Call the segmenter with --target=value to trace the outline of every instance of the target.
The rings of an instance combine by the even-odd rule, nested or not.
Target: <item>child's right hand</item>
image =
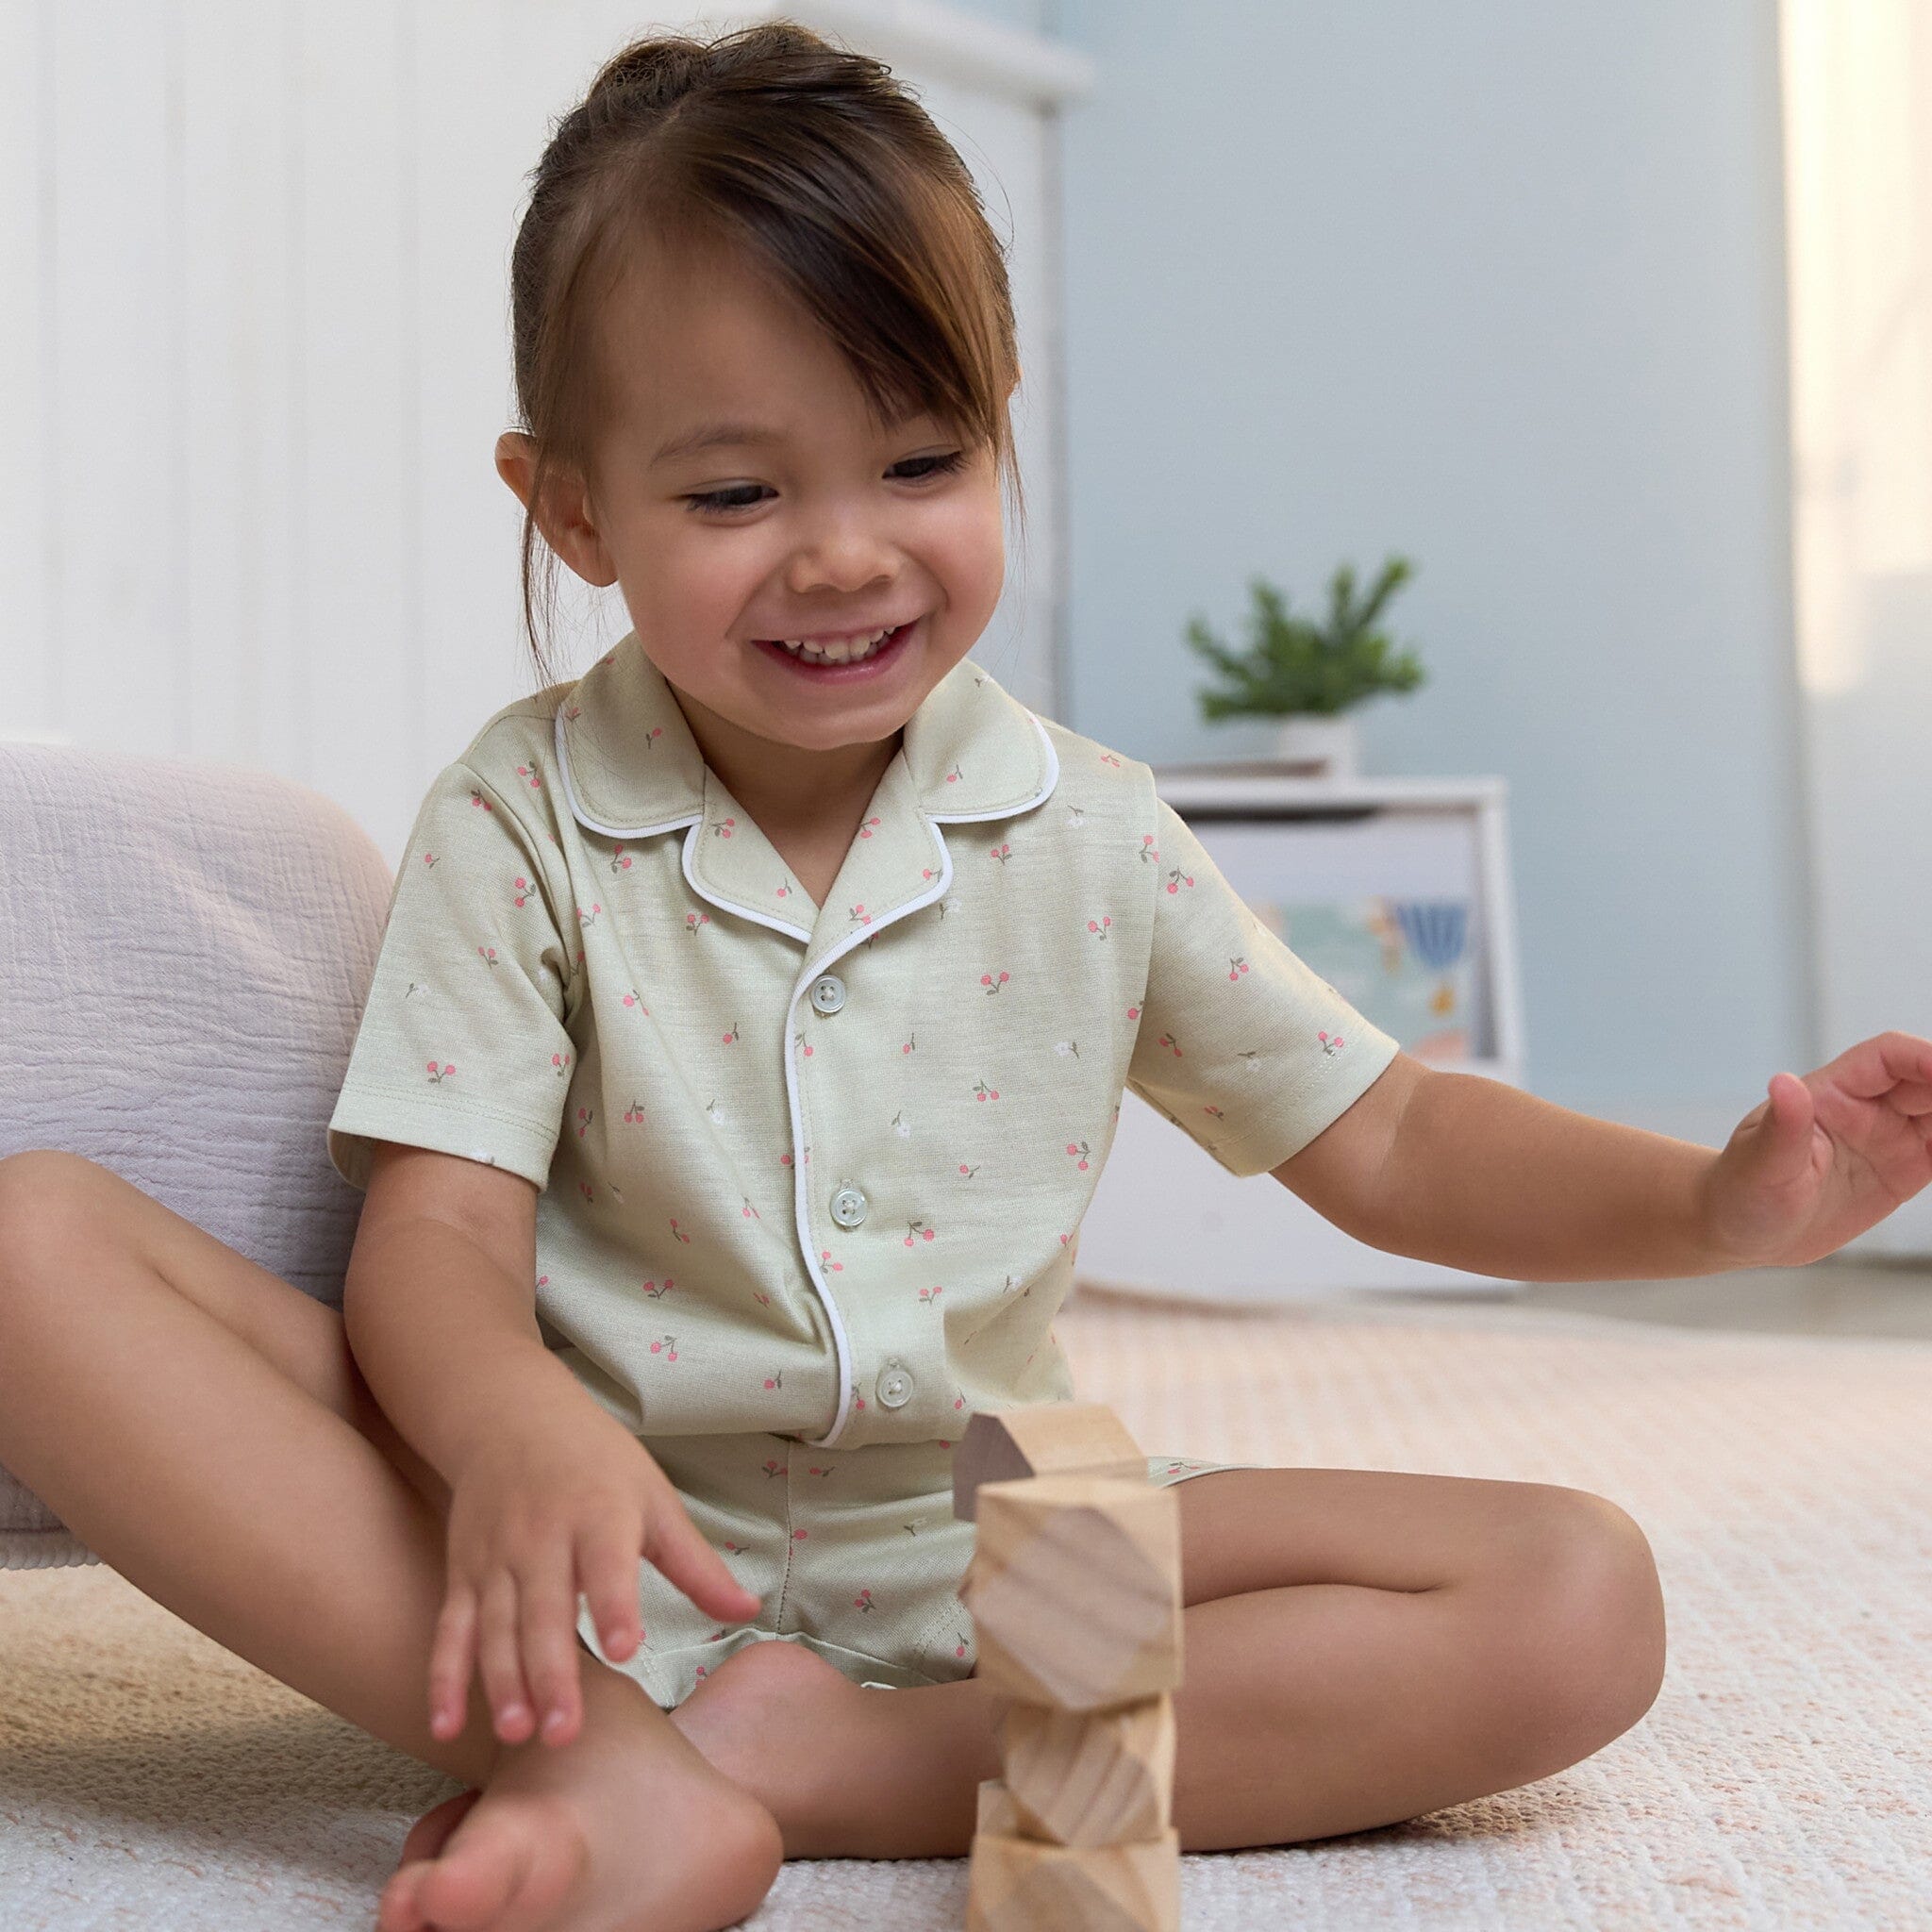
[[[553,1745],[575,1739],[582,1717],[575,1628],[579,1591],[588,1599],[607,1657],[628,1657],[641,1640],[636,1564],[641,1554],[708,1615],[740,1623],[756,1614],[762,1599],[740,1586],[691,1521],[675,1487],[641,1441],[606,1411],[589,1403],[509,1424],[454,1475],[448,1517],[446,1592],[429,1659],[429,1727],[433,1738],[453,1739],[465,1725],[471,1674],[479,1672],[499,1738],[520,1743],[538,1732]]]

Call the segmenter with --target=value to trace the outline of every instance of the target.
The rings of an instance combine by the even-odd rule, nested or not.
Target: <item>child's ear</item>
[[[495,467],[521,503],[533,511],[535,521],[550,547],[585,581],[600,588],[617,581],[617,572],[594,525],[590,499],[579,476],[554,464],[544,477],[543,502],[532,506],[531,494],[535,485],[535,445],[528,436],[515,431],[501,434],[495,447]]]

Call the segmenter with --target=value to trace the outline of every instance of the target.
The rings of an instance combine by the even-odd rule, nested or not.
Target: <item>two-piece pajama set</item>
[[[1072,1286],[1078,1234],[1129,1086],[1240,1176],[1277,1167],[1354,1103],[1398,1051],[1245,906],[1139,763],[1031,712],[970,658],[952,668],[911,717],[822,908],[705,761],[674,693],[631,632],[581,676],[499,709],[429,788],[412,830],[327,1142],[336,1169],[363,1188],[376,1138],[508,1167],[535,1183],[538,1326],[591,1395],[642,1441],[738,1579],[764,1600],[753,1623],[722,1627],[640,1557],[643,1645],[620,1667],[667,1708],[746,1642],[798,1641],[861,1683],[914,1687],[969,1675],[977,1652],[959,1596],[974,1527],[952,1515],[951,1452],[971,1413],[1074,1398],[1052,1321]],[[1241,1465],[1161,1454],[1146,1458],[1156,1484]],[[603,1657],[587,1603],[578,1635]]]

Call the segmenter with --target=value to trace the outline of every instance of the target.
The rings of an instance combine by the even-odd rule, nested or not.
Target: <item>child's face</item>
[[[999,485],[990,450],[970,451],[937,421],[921,415],[884,432],[868,418],[861,392],[838,351],[810,320],[734,261],[707,254],[683,270],[647,263],[613,296],[604,320],[615,415],[597,451],[597,475],[580,525],[551,539],[573,568],[592,584],[619,583],[641,644],[670,683],[720,717],[758,737],[817,751],[889,739],[980,636],[1001,594],[1004,557]],[[797,662],[775,642],[910,623],[874,666],[829,672]],[[730,441],[667,455],[662,446],[723,425],[736,425]]]

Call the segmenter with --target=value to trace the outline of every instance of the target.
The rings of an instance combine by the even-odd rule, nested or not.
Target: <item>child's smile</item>
[[[754,641],[759,649],[814,683],[842,687],[869,680],[904,661],[920,620],[916,618],[872,630],[807,640]]]

